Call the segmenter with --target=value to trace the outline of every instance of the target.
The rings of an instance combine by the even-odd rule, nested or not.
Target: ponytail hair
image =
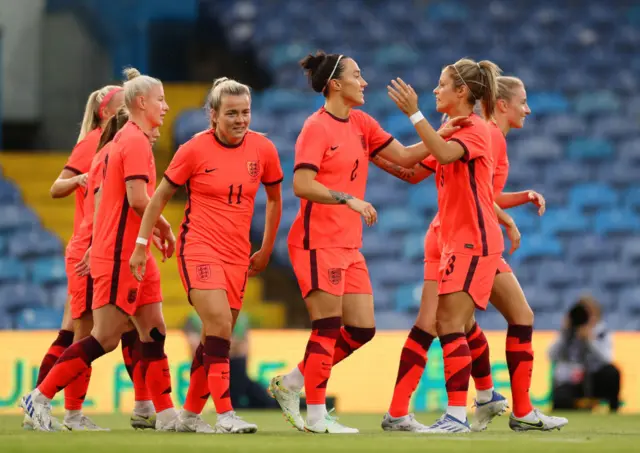
[[[488,60],[483,60],[479,62],[470,59],[464,58],[451,65],[445,67],[453,79],[455,87],[466,86],[469,93],[467,101],[470,105],[475,105],[477,101],[481,102],[483,114],[485,120],[490,120],[495,109],[498,92],[498,78],[502,71],[496,64]]]
[[[115,115],[111,117],[104,129],[101,135],[97,150],[98,151],[102,149],[105,145],[112,141],[118,131],[126,124],[129,119],[129,115],[127,110],[125,108],[121,108]]]
[[[136,97],[145,95],[154,85],[162,85],[162,83],[159,79],[151,77],[147,75],[142,75],[137,69],[130,67],[123,69],[123,74],[127,80],[123,84],[125,96],[125,106],[130,110],[135,107],[134,103]]]
[[[88,98],[85,109],[77,142],[79,142],[85,138],[88,133],[99,127],[102,120],[101,116],[101,109],[109,103],[113,95],[122,88],[115,85],[108,85],[91,93]]]

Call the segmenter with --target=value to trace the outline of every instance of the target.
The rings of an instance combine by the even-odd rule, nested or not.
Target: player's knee
[[[118,335],[110,333],[105,335],[93,335],[96,340],[100,343],[106,354],[114,350],[118,347],[121,337]]]
[[[534,315],[533,311],[529,305],[525,304],[519,311],[513,315],[515,315],[513,320],[510,324],[530,326],[534,326]]]
[[[214,314],[210,314],[202,319],[204,330],[207,336],[218,336],[224,338],[230,338],[231,336],[233,321],[230,310],[228,314],[222,313]]]
[[[366,344],[374,338],[376,331],[375,326],[370,328],[366,328],[349,326],[345,325],[345,330],[348,332],[352,339],[362,345]]]

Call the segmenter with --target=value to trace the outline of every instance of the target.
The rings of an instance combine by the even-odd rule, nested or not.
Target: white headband
[[[340,61],[343,57],[343,55],[340,55],[337,60],[335,65],[329,77],[325,86],[325,90],[327,88],[331,80],[336,71]]]

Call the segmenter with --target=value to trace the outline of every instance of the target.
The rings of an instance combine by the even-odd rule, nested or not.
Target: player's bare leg
[[[510,375],[513,398],[513,409],[509,423],[511,429],[518,431],[560,429],[569,422],[566,418],[560,417],[546,416],[532,406],[529,394],[533,365],[532,333],[533,329],[534,315],[528,303],[520,285],[514,274],[509,272],[505,272],[497,275],[494,281],[490,302],[501,312],[508,324],[506,348],[507,360]]]
[[[382,422],[382,429],[388,431],[399,431],[422,432],[427,427],[415,420],[414,415],[409,413],[409,405],[411,397],[418,385],[426,366],[428,350],[433,340],[437,336],[436,323],[436,316],[438,304],[438,282],[431,280],[425,280],[423,286],[420,309],[414,326],[409,334],[401,353],[398,374],[389,411],[385,415]]]
[[[471,376],[471,354],[464,331],[465,324],[471,317],[475,309],[474,302],[468,293],[460,291],[439,296],[437,314],[437,328],[443,351],[446,385],[448,397],[448,405],[446,414],[426,431],[432,433],[461,433],[470,431],[466,415],[466,404],[469,381]]]
[[[146,371],[145,376],[145,383],[150,392],[156,412],[156,430],[163,431],[174,431],[178,414],[173,405],[171,398],[171,381],[168,360],[164,350],[166,335],[166,328],[162,312],[162,304],[158,302],[139,306],[135,314],[135,321],[142,344],[142,361]]]

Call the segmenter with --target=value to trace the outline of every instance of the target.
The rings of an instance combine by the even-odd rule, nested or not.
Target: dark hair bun
[[[321,66],[326,62],[329,56],[323,50],[319,50],[313,55],[309,54],[300,61],[300,65],[304,70],[310,82],[311,86],[314,91],[319,93],[323,92],[327,82],[328,74],[323,73],[327,71],[320,71]]]

